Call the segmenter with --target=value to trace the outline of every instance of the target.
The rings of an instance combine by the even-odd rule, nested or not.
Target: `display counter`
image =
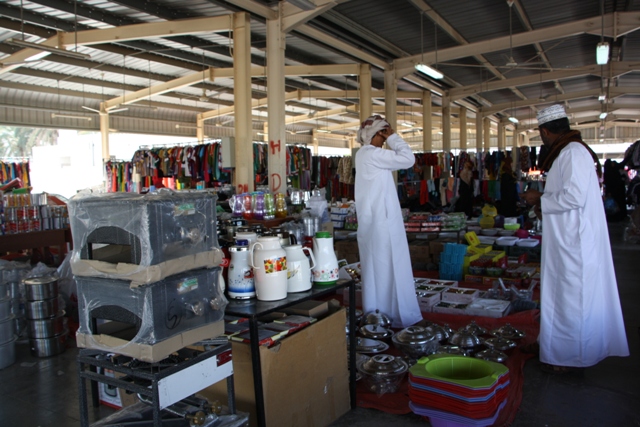
[[[47,230],[25,233],[5,235],[0,236],[0,254],[4,255],[10,253],[36,249],[40,250],[43,255],[52,247],[58,248],[58,264],[62,262],[67,252],[67,243],[71,249],[72,244],[71,233],[69,229],[55,229],[53,230]]]

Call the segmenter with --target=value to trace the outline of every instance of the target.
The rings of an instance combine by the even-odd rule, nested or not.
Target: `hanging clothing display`
[[[31,182],[29,173],[30,169],[29,160],[19,161],[15,161],[3,160],[0,163],[0,180],[3,184],[17,178],[21,180],[23,187],[29,187]]]

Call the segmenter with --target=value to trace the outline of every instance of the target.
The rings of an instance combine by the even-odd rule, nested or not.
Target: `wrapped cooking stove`
[[[224,331],[223,317],[227,301],[220,285],[219,276],[220,268],[204,268],[180,273],[151,284],[132,287],[128,281],[94,277],[75,276],[78,288],[79,328],[76,337],[78,346],[122,354],[148,362],[157,362],[178,350],[199,341],[221,335]],[[118,322],[111,325],[122,325],[121,329],[111,333],[98,334],[93,328],[103,319]]]
[[[176,192],[166,188],[146,194],[122,193],[80,194],[73,197],[69,203],[70,220],[74,248],[71,265],[74,275],[128,280],[134,284],[149,284],[188,270],[218,266],[222,260],[222,251],[218,248],[216,225],[216,193],[206,190]]]

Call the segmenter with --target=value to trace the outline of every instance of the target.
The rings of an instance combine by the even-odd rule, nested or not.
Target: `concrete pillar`
[[[384,89],[385,93],[385,118],[390,124],[394,130],[398,131],[397,114],[397,78],[395,69],[384,70],[384,81],[385,85]]]
[[[251,31],[249,14],[244,12],[233,14],[233,48],[235,121],[235,152],[236,164],[234,182],[237,193],[254,191],[254,179],[253,162],[245,159],[253,159],[252,136],[251,82],[250,66],[251,67],[250,47]]]
[[[204,132],[204,123],[205,123],[201,116],[201,114],[198,114],[196,124],[196,134],[197,140],[199,144],[203,144],[204,142],[205,137]]]
[[[423,152],[429,152],[433,151],[432,123],[432,108],[431,91],[424,91],[422,99],[423,113]]]
[[[490,151],[491,145],[491,122],[489,118],[485,116],[484,121],[484,151],[486,152]]]
[[[446,95],[442,97],[442,126],[443,138],[442,142],[443,146],[443,150],[446,154],[451,151],[451,115],[450,100],[449,96]]]
[[[286,35],[281,28],[282,21],[279,16],[275,19],[267,20],[267,82],[268,116],[267,127],[264,132],[269,145],[268,164],[269,187],[272,193],[286,193],[286,163],[285,92],[285,74],[284,70],[285,62]]]
[[[460,136],[459,141],[459,149],[467,151],[467,109],[464,107],[459,107],[459,132]]]
[[[370,64],[361,64],[360,67],[359,79],[360,91],[360,122],[364,122],[367,118],[371,116],[373,111],[372,104],[372,85],[371,68]]]
[[[100,112],[99,117],[100,123],[101,141],[102,153],[102,157],[105,162],[110,160],[109,134],[109,116],[106,110],[105,102],[100,104]]]
[[[483,151],[483,117],[481,111],[478,111],[476,114],[475,128],[476,134],[476,151],[479,153]]]

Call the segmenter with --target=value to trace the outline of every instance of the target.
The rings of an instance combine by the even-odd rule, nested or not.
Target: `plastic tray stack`
[[[445,280],[455,280],[457,281],[462,280],[464,259],[467,252],[467,245],[450,243],[444,244],[444,250],[440,255],[439,274],[439,278]]]
[[[509,370],[504,365],[475,358],[445,354],[437,354],[422,358],[410,369],[409,380],[409,391],[410,405],[414,413],[430,417],[430,421],[433,426],[446,425],[484,426],[493,424],[507,397],[509,386]]]

